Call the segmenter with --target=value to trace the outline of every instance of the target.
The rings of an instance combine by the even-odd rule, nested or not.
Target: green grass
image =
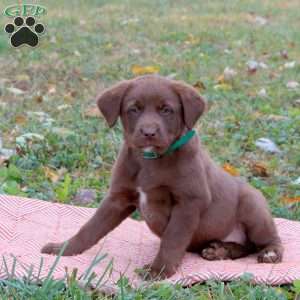
[[[96,94],[117,81],[134,77],[131,66],[138,65],[159,67],[161,75],[171,75],[192,84],[201,81],[205,87],[201,92],[208,99],[210,110],[196,126],[204,145],[219,164],[229,163],[254,186],[262,191],[268,200],[274,216],[300,220],[300,204],[286,205],[282,199],[300,197],[299,185],[291,184],[300,174],[300,108],[296,101],[300,96],[300,88],[290,91],[285,85],[290,81],[300,81],[300,33],[299,4],[297,0],[239,1],[235,0],[221,1],[113,0],[65,1],[50,0],[41,4],[48,8],[48,14],[40,20],[46,25],[47,33],[41,40],[40,46],[33,50],[25,47],[16,50],[10,47],[4,30],[0,34],[0,136],[6,149],[18,149],[18,154],[10,158],[9,167],[4,164],[0,165],[0,192],[66,203],[71,203],[79,189],[89,188],[98,190],[97,200],[89,205],[96,207],[107,190],[112,165],[115,160],[122,138],[120,125],[110,131],[102,118],[87,116],[85,112],[95,101]],[[196,286],[190,289],[161,285],[140,291],[127,288],[118,294],[117,299],[221,299],[238,299],[241,294],[246,299],[286,299],[276,289],[257,286],[241,281],[227,285],[212,283]],[[267,154],[257,148],[254,143],[260,137],[267,137],[273,140],[282,151],[281,155]],[[234,68],[238,74],[230,81],[216,88],[218,78],[226,67]],[[248,74],[246,63],[252,59],[265,63],[269,68],[259,69],[252,75]],[[43,138],[16,145],[16,138],[27,133],[41,134]],[[254,173],[252,166],[256,163],[263,163],[267,169],[269,177],[261,177]],[[44,112],[53,122],[41,122],[38,116],[27,112]],[[268,21],[266,25],[260,26],[254,22],[255,15],[265,17]],[[63,286],[64,296],[53,295],[53,299],[71,299],[67,289]],[[296,60],[296,65],[293,69],[284,68],[284,63]],[[257,94],[262,87],[266,89],[267,97],[262,97]],[[3,0],[0,5],[1,10],[12,1]],[[10,20],[1,16],[0,28]],[[11,88],[22,89],[24,93],[17,95]],[[288,52],[288,60],[279,53],[283,50]],[[57,176],[55,180],[49,176],[49,169]]]
[[[131,300],[154,299],[158,300],[173,299],[183,300],[230,299],[280,300],[285,299],[297,299],[300,294],[300,280],[294,282],[293,286],[286,286],[279,288],[274,288],[261,285],[255,285],[251,284],[251,276],[248,274],[243,275],[240,280],[225,284],[209,281],[204,284],[198,284],[188,288],[184,288],[179,285],[174,285],[167,283],[146,283],[134,289],[126,277],[121,276],[113,290],[105,285],[113,266],[113,262],[108,264],[104,273],[97,276],[93,271],[94,267],[105,258],[105,255],[97,255],[82,276],[78,277],[77,270],[65,274],[64,280],[54,280],[52,277],[53,272],[61,256],[59,255],[45,278],[40,278],[40,271],[37,276],[33,276],[33,268],[24,268],[24,276],[20,278],[15,277],[15,266],[18,262],[15,257],[11,271],[8,267],[5,258],[0,271],[6,275],[6,279],[0,281],[0,291],[1,299],[16,299],[20,300],[35,299],[55,299],[60,300],[75,299],[86,300],[91,299],[114,300]],[[43,267],[43,260],[38,267],[41,271]],[[106,295],[98,290],[106,290]]]

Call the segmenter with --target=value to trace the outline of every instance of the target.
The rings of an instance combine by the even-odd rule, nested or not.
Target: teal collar
[[[144,159],[155,159],[172,154],[174,152],[179,149],[183,146],[188,143],[191,138],[196,134],[195,130],[189,130],[187,133],[182,136],[172,144],[170,145],[166,151],[162,154],[161,155],[153,151],[144,151],[143,154]]]

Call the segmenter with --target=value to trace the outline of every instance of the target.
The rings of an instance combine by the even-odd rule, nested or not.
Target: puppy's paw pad
[[[258,262],[263,263],[277,263],[281,261],[281,256],[277,251],[273,250],[265,250],[267,251],[262,251],[258,256]]]
[[[226,248],[222,247],[222,244],[217,242],[212,242],[214,243],[208,244],[210,245],[206,248],[202,250],[201,255],[204,259],[211,260],[217,260],[228,259],[228,252]]]
[[[216,256],[216,252],[214,248],[206,248],[202,250],[201,255],[204,259],[211,260],[218,260],[218,257]]]

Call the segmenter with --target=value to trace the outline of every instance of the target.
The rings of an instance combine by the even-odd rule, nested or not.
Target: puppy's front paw
[[[50,243],[46,244],[41,250],[41,253],[56,255],[58,255],[62,248],[64,244],[62,243]],[[65,252],[66,252],[65,250],[64,252],[62,255],[68,255]]]
[[[260,252],[258,255],[257,259],[259,263],[278,263],[282,261],[282,259],[283,251],[281,246],[269,246],[260,251]]]
[[[150,264],[146,264],[142,269],[137,269],[136,272],[143,280],[162,280],[171,277],[176,271],[176,269],[172,267],[156,267]]]
[[[41,250],[41,253],[51,254],[56,255],[58,255],[64,246],[65,245],[65,241],[64,243],[49,243],[44,246]],[[62,256],[69,256],[81,253],[72,248],[71,245],[67,244],[65,248],[63,254],[62,252]]]

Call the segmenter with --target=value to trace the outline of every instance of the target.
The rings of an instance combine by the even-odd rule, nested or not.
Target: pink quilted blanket
[[[48,241],[62,241],[73,235],[87,219],[91,217],[95,209],[71,206],[30,199],[0,195],[0,254],[5,257],[10,269],[13,260],[11,254],[17,258],[18,262],[16,268],[17,275],[21,276],[24,270],[21,265],[26,266],[35,265],[34,272],[36,272],[41,258],[40,248]],[[212,262],[204,260],[198,255],[187,253],[177,273],[168,280],[172,282],[178,282],[184,285],[188,285],[210,279],[226,281],[236,279],[246,272],[252,273],[254,282],[275,285],[290,283],[294,280],[300,278],[300,222],[281,219],[276,219],[276,223],[285,248],[285,252],[283,262],[279,264],[257,264],[255,255],[233,261],[218,261]],[[129,218],[91,249],[78,256],[61,258],[54,273],[54,277],[60,278],[65,276],[65,265],[70,270],[77,267],[80,273],[87,269],[95,255],[101,248],[101,253],[109,255],[95,268],[96,273],[102,274],[112,257],[113,259],[113,271],[109,280],[112,285],[118,280],[121,274],[126,276],[134,285],[141,282],[134,270],[152,261],[159,247],[159,239],[151,233],[145,224]],[[56,257],[48,255],[43,255],[45,263],[41,274],[46,275],[54,261]],[[0,278],[4,276],[4,272],[1,268]]]

